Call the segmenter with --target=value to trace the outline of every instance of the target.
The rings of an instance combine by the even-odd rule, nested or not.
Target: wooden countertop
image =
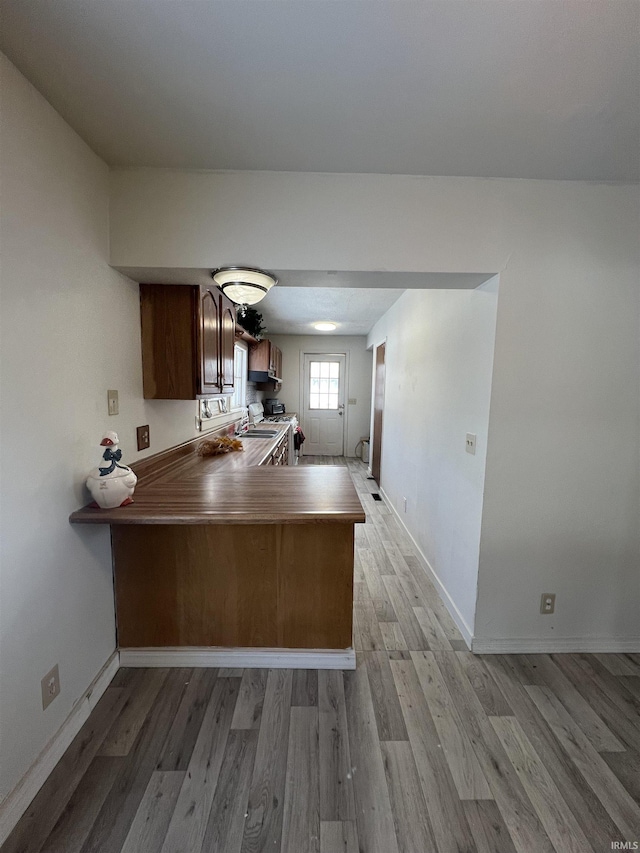
[[[164,464],[157,462],[147,471],[140,462],[139,481],[134,494],[134,503],[126,507],[108,510],[85,507],[70,515],[71,523],[114,524],[276,524],[339,522],[356,523],[365,522],[365,515],[348,471],[344,466],[259,466],[273,451],[288,427],[270,424],[269,428],[278,429],[278,435],[272,439],[244,438],[245,451],[214,457],[201,457],[192,451],[202,439],[186,443],[182,454],[168,453]]]

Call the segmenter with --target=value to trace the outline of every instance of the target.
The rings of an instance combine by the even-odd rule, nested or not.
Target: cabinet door
[[[282,352],[278,347],[274,347],[275,351],[275,375],[278,379],[282,379]]]
[[[234,388],[234,354],[235,336],[236,314],[234,304],[224,294],[220,293],[221,340],[221,387],[223,392],[233,392]]]
[[[200,288],[200,302],[198,338],[199,366],[199,395],[221,393],[220,344],[220,319],[218,294],[205,287]]]
[[[267,338],[257,344],[251,347],[249,353],[249,371],[264,372],[269,371],[270,342]]]
[[[140,285],[141,332],[144,399],[194,400],[198,392],[199,355],[196,344],[198,333],[199,292],[197,287],[144,283]]]

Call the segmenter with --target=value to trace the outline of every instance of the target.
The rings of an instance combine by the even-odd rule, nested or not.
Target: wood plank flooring
[[[301,464],[347,464],[367,512],[367,523],[356,527],[354,634],[358,668],[352,672],[230,669],[120,670],[75,741],[2,848],[0,853],[509,853],[603,853],[624,842],[640,842],[640,655],[555,655],[472,656],[415,555],[412,544],[383,503],[371,499],[377,487],[360,461],[302,456]]]

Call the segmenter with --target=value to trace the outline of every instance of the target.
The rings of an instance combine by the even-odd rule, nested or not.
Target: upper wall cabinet
[[[197,341],[199,370],[194,376],[195,395],[213,395],[221,392],[221,339],[221,323],[218,294],[214,291],[206,288],[200,288],[199,296],[198,328]]]
[[[282,375],[282,354],[280,349],[267,339],[264,339],[256,345],[251,347],[249,353],[249,380],[256,382],[266,382],[272,380],[281,381]]]
[[[220,311],[221,333],[220,337],[221,345],[221,385],[223,393],[232,393],[234,389],[234,349],[235,341],[236,309],[234,303],[220,292]]]
[[[140,290],[144,399],[177,399],[184,400],[232,393],[234,386],[235,307],[232,302],[213,286],[141,284]]]

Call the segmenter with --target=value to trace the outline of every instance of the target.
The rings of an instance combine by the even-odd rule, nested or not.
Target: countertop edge
[[[189,516],[179,516],[171,515],[147,518],[106,515],[101,516],[97,513],[113,513],[108,510],[100,510],[86,507],[73,513],[69,518],[70,524],[132,525],[219,525],[223,524],[244,525],[313,524],[345,524],[366,523],[366,513],[346,513],[340,512],[324,514],[315,514],[288,516],[284,514],[274,517],[249,518],[243,515],[223,515],[216,513],[215,517],[204,515],[200,513]]]
[[[102,509],[86,505],[69,515],[70,524],[89,524],[126,526],[141,525],[212,525],[347,524],[365,523],[365,512],[347,468],[342,466],[315,466],[291,467],[251,466],[238,471],[212,472],[210,468],[194,478],[193,473],[185,482],[175,477],[165,484],[159,479],[153,485],[138,487],[139,501],[134,494],[134,502],[130,506]],[[192,499],[188,489],[201,478],[205,488],[223,490],[230,489],[230,498],[227,504],[218,496],[216,504]],[[294,497],[283,504],[276,499],[263,503],[264,489],[268,483],[286,489]],[[300,500],[296,498],[298,487],[300,495],[309,494],[309,489],[319,489],[319,500]]]

